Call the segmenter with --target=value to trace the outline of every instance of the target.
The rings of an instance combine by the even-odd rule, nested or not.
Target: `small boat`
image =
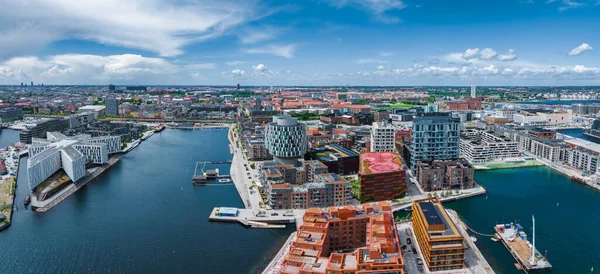
[[[403,209],[408,212],[412,212],[412,207],[408,207],[408,208]]]
[[[24,200],[24,204],[25,206],[29,205],[30,201],[30,197],[31,196],[27,195]]]
[[[497,242],[500,240],[495,236],[491,238],[492,241]]]
[[[470,236],[470,239],[474,242],[478,241],[477,240],[476,237],[472,236]]]
[[[225,179],[227,178],[223,179],[219,179],[219,181],[218,179],[219,183],[228,183],[232,181],[229,179]]]

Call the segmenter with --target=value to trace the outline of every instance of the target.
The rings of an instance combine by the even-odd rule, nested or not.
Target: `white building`
[[[595,143],[590,142],[582,139],[576,138],[564,140],[568,144],[573,148],[566,151],[565,158],[565,163],[572,167],[576,168],[585,172],[589,174],[594,174],[598,173],[598,171],[600,160],[600,145]]]
[[[564,111],[560,110],[562,111],[556,111],[548,113],[539,112],[537,113],[540,118],[544,120],[547,124],[551,125],[566,124],[572,121],[572,111]]]
[[[47,139],[32,138],[32,144],[29,148],[28,168],[27,169],[30,189],[32,191],[49,177],[62,168],[70,179],[74,182],[84,177],[86,173],[85,163],[90,162],[96,164],[103,164],[107,163],[109,154],[115,153],[120,151],[120,136],[108,136],[92,138],[90,135],[80,135],[68,137],[58,132],[47,132]]]
[[[101,115],[104,115],[106,107],[101,105],[88,105],[86,106],[80,107],[78,110],[79,113],[88,112],[93,112],[96,118]]]
[[[516,113],[514,114],[513,115],[513,121],[516,123],[524,125],[541,125],[547,123],[547,121],[543,118],[537,114],[525,113]]]
[[[371,135],[370,152],[390,152],[394,151],[394,147],[395,129],[391,124],[383,122],[373,122],[371,130]]]
[[[69,128],[74,129],[72,128],[77,128],[83,126],[94,123],[96,121],[94,112],[88,111],[90,112],[83,112],[72,115],[67,118],[69,121]]]
[[[471,163],[476,164],[480,164],[507,158],[512,158],[520,156],[517,142],[480,129],[467,129],[461,134],[460,147],[461,155]]]

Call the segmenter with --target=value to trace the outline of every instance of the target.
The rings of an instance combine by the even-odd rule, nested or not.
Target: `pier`
[[[542,256],[535,247],[535,221],[534,219],[533,236],[533,243],[530,243],[527,239],[519,224],[511,224],[507,225],[503,224],[499,224],[495,226],[496,236],[503,244],[518,263],[514,265],[519,269],[522,269],[525,273],[534,272],[550,271],[552,269],[552,265],[547,261],[546,256]]]
[[[277,210],[269,211],[268,215],[265,211],[261,214],[255,214],[252,209],[236,209],[236,212],[234,216],[228,216],[218,215],[217,213],[220,207],[214,207],[208,219],[213,222],[222,222],[239,223],[247,227],[256,228],[285,228],[287,224],[291,224],[296,223],[296,212],[288,210]]]

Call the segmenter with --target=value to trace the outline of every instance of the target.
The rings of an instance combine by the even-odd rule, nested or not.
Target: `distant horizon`
[[[348,85],[277,85],[240,85],[240,88],[244,87],[245,88],[292,88],[296,87],[301,88],[470,88],[472,85],[356,85],[354,86]],[[600,89],[600,85],[503,85],[476,85],[477,88],[558,88],[596,88]],[[112,84],[116,87],[133,87],[138,86],[150,88],[179,87],[227,87],[236,88],[238,85],[192,85],[170,84],[151,85],[141,84]],[[111,84],[48,84],[44,84],[44,87],[107,87]],[[33,86],[27,85],[22,86],[20,85],[0,84],[0,87],[19,87],[28,88]],[[41,86],[34,83],[33,87],[43,87]]]
[[[4,1],[0,28],[0,85],[31,81],[56,85],[87,85],[91,83],[179,83],[183,85],[228,85],[233,82],[248,86],[306,86],[420,86],[425,83],[431,86],[460,86],[474,84],[481,86],[600,86],[600,38],[598,34],[600,7],[598,0],[516,0],[494,1],[466,0],[457,1],[375,0],[327,0],[286,2],[269,0],[238,1],[234,0],[177,1],[157,0],[96,0],[82,1],[67,0],[63,1]]]

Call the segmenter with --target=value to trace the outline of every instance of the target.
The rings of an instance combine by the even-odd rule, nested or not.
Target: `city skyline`
[[[443,1],[405,1],[395,0],[343,1],[323,0],[283,4],[272,1],[227,1],[209,2],[156,0],[119,3],[115,1],[87,1],[83,3],[68,1],[40,1],[4,3],[5,14],[0,20],[0,42],[3,46],[0,56],[0,85],[17,85],[21,83],[68,84],[113,84],[251,85],[338,85],[501,85],[600,85],[600,58],[597,52],[599,23],[595,18],[600,10],[600,2],[596,0],[552,0],[548,1],[528,0],[447,3]]]

